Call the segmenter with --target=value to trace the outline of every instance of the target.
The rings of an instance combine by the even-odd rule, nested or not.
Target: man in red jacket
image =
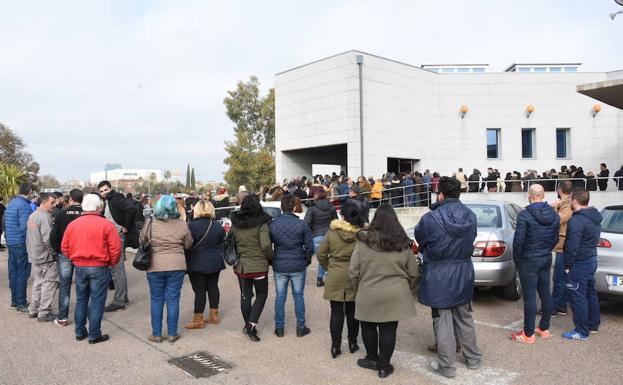
[[[88,337],[90,344],[107,341],[109,336],[101,333],[101,325],[109,282],[109,268],[118,264],[121,253],[121,240],[114,225],[100,214],[102,203],[98,195],[89,194],[84,197],[82,204],[83,215],[70,223],[67,228],[63,237],[61,248],[63,254],[70,258],[75,267],[77,297],[75,311],[75,330],[76,340],[81,341]],[[89,324],[89,331],[85,328],[87,317]]]

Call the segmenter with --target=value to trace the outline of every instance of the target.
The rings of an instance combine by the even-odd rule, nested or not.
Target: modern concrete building
[[[426,65],[418,67],[358,51],[349,51],[276,74],[276,180],[312,174],[312,165],[339,165],[349,176],[364,175],[380,176],[389,171],[429,170],[449,174],[461,166],[468,173],[475,167],[484,172],[488,166],[503,172],[530,169],[543,170],[573,164],[598,173],[600,162],[606,162],[612,172],[623,164],[623,111],[576,92],[576,86],[611,81],[616,72],[581,72],[580,63],[516,63],[501,72],[492,72],[486,64]]]

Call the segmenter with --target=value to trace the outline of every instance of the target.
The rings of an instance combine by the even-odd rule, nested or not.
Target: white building
[[[277,74],[275,83],[276,103],[276,180],[303,175],[311,176],[313,164],[339,165],[349,176],[368,175],[380,176],[389,171],[405,171],[430,169],[447,175],[461,167],[470,174],[472,167],[485,172],[487,167],[497,168],[502,172],[531,169],[539,171],[573,164],[598,173],[600,161],[607,163],[612,173],[623,164],[623,111],[576,92],[576,87],[583,84],[603,82],[618,73],[580,72],[580,63],[562,63],[514,64],[502,72],[491,72],[486,64],[431,65],[415,66],[357,51],[349,51]]]
[[[163,178],[163,172],[159,169],[125,169],[122,168],[105,171],[95,172],[90,174],[90,183],[98,183],[103,180],[114,181],[124,180],[125,181],[142,179],[147,181],[152,173],[156,175],[156,181],[161,181]]]

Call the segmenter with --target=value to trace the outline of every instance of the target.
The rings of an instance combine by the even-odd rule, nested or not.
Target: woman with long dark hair
[[[243,198],[240,210],[233,212],[231,218],[232,226],[230,231],[236,245],[240,258],[239,262],[233,268],[238,278],[241,292],[241,309],[245,324],[243,331],[252,341],[259,342],[256,327],[264,307],[268,294],[268,276],[269,264],[273,256],[273,250],[268,223],[272,217],[264,212],[257,196],[253,194]],[[255,302],[251,301],[255,295]]]
[[[350,199],[342,205],[341,214],[344,219],[336,219],[331,222],[330,227],[316,253],[319,263],[327,272],[327,277],[324,288],[324,299],[329,300],[331,305],[330,329],[332,341],[331,354],[335,359],[341,352],[342,329],[346,317],[348,328],[348,339],[349,349],[352,354],[358,350],[357,340],[359,329],[359,323],[355,318],[355,300],[356,290],[351,281],[348,270],[352,253],[355,246],[355,234],[365,225],[366,221],[363,214],[364,210],[360,202]]]
[[[412,242],[406,234],[390,204],[383,204],[376,211],[374,218],[368,227],[356,234],[357,242],[351,259],[349,272],[354,286],[357,290],[355,302],[355,318],[361,322],[362,335],[366,351],[366,357],[358,360],[358,365],[364,368],[378,370],[379,377],[384,378],[390,375],[394,369],[390,362],[395,345],[398,321],[415,318],[415,302],[410,288],[417,276],[417,261],[411,249]]]

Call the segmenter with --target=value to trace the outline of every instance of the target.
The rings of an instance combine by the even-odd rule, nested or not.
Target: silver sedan
[[[606,207],[602,212],[603,219],[602,224],[601,238],[598,245],[598,266],[595,274],[596,284],[596,288],[601,298],[614,299],[623,299],[623,204]]]

